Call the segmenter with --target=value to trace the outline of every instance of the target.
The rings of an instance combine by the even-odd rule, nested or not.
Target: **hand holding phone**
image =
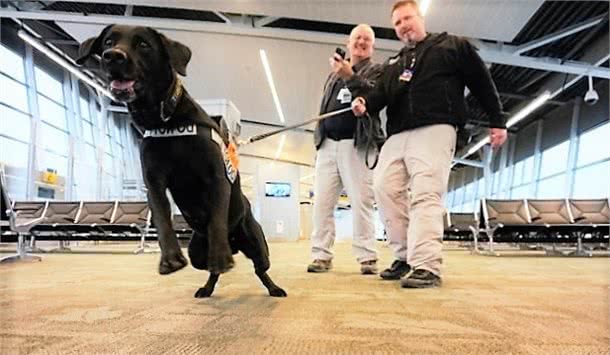
[[[339,55],[342,59],[345,59],[346,52],[341,48],[339,47],[337,47],[335,51],[335,53]]]

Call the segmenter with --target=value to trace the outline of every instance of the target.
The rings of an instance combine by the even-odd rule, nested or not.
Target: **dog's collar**
[[[183,86],[180,79],[176,75],[174,80],[172,84],[171,94],[164,100],[160,102],[160,117],[163,122],[168,122],[172,117],[176,109],[178,102],[181,97],[183,93]]]

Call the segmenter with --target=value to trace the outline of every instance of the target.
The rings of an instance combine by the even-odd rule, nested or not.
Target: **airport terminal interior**
[[[460,131],[444,200],[443,286],[426,289],[402,289],[400,282],[362,274],[352,250],[354,217],[349,195],[343,190],[334,209],[335,233],[333,268],[326,273],[308,273],[313,225],[316,150],[314,132],[331,57],[338,46],[344,49],[353,26],[371,24],[376,36],[372,61],[383,64],[402,49],[391,20],[392,0],[225,0],[151,0],[0,1],[0,171],[2,196],[0,246],[0,354],[610,354],[610,224],[609,1],[492,0],[419,0],[419,7],[429,33],[446,32],[469,39],[489,70],[506,115],[508,139],[498,150],[488,145],[488,114],[468,88],[464,93],[468,122]],[[146,132],[134,122],[128,106],[113,96],[103,72],[96,65],[77,63],[80,45],[112,24],[150,27],[190,48],[192,55],[180,82],[191,97],[211,117],[222,120],[237,153],[226,153],[225,162],[239,171],[241,187],[268,245],[271,265],[268,273],[288,297],[270,297],[255,273],[250,259],[236,253],[234,269],[222,274],[211,298],[192,297],[208,278],[209,273],[189,266],[168,275],[159,275],[159,228],[153,223],[140,152]],[[379,272],[395,260],[377,205],[373,214]],[[171,224],[185,255],[193,230],[169,193]],[[384,110],[380,115],[383,129],[387,120]]]

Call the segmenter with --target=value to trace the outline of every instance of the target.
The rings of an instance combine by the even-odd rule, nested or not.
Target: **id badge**
[[[341,89],[338,94],[337,99],[341,104],[351,103],[352,99],[352,95],[349,89],[345,87]]]
[[[410,82],[413,76],[413,71],[412,71],[409,69],[405,69],[399,77],[399,81]]]

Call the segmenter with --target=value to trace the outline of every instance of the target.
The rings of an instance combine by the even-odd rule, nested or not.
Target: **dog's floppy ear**
[[[170,61],[171,67],[182,76],[186,76],[186,68],[191,58],[192,54],[191,50],[185,45],[176,41],[169,39],[165,36],[163,34],[159,33],[160,38],[168,53]]]
[[[86,40],[80,45],[78,53],[78,57],[75,62],[80,65],[84,64],[86,60],[94,54],[101,55],[101,41],[113,25],[109,25],[104,28],[100,34],[96,37],[92,37]]]

